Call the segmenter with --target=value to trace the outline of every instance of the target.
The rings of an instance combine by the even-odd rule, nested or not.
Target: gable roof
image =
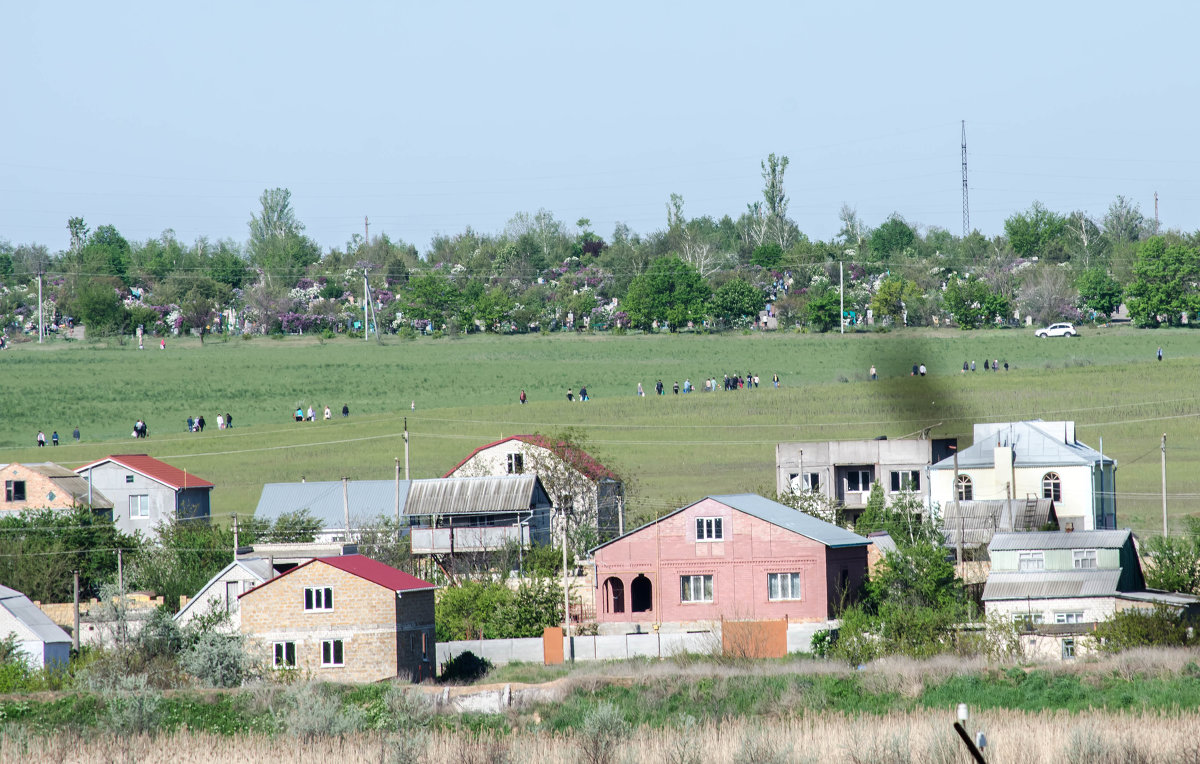
[[[111,455],[78,468],[74,471],[80,476],[89,469],[99,466],[107,462],[118,464],[170,487],[174,489],[213,488],[215,484],[145,454],[125,454],[123,455]]]
[[[91,502],[89,506],[89,484],[87,480],[72,470],[52,462],[25,464],[16,463],[4,465],[4,469],[15,466],[22,467],[47,478],[73,500],[74,504],[87,505],[94,509],[112,509],[114,506],[112,501],[99,491],[93,488],[90,493]]]
[[[178,622],[196,603],[204,601],[204,594],[218,581],[234,568],[243,570],[260,583],[271,578],[273,570],[269,560],[261,558],[242,558],[233,561],[223,568],[206,583],[189,599],[188,603],[175,614],[174,619]]]
[[[27,597],[19,591],[0,585],[0,606],[10,613],[38,639],[47,643],[70,643],[72,638]]]
[[[323,563],[381,586],[395,592],[406,592],[432,590],[437,588],[434,584],[430,583],[378,561],[358,554],[333,557],[316,558],[301,564],[267,581],[240,595],[239,599],[274,583],[313,563]]]
[[[590,550],[594,552],[688,509],[706,499],[710,499],[784,529],[813,540],[832,548],[863,546],[871,544],[871,540],[835,525],[826,522],[792,508],[756,494],[735,494],[731,495],[712,495],[660,517]]]
[[[570,466],[594,482],[606,479],[619,480],[616,474],[583,450],[571,447],[561,440],[556,444],[550,439],[544,436],[535,434],[523,434],[510,436],[494,442],[478,447],[442,477],[450,477],[465,464],[481,452],[514,440],[546,449],[563,459]]]
[[[1087,445],[1075,440],[1073,423],[1048,423],[1041,420],[975,425],[977,435],[974,444],[958,453],[958,469],[994,468],[996,446],[1012,446],[1014,457],[1014,467],[1089,466],[1097,463],[1116,464],[1113,460]],[[955,469],[952,456],[931,465],[930,469],[937,470]],[[1063,433],[1054,431],[1054,426],[1063,424]]]
[[[1121,548],[1131,539],[1131,530],[1097,530],[1069,532],[1055,531],[1006,533],[995,533],[988,547],[989,552],[1008,551],[1067,549]]]

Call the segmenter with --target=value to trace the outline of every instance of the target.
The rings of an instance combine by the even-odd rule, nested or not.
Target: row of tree
[[[369,284],[378,327],[385,331],[426,328],[521,332],[564,327],[677,328],[706,321],[715,328],[748,323],[770,302],[781,321],[823,331],[838,325],[839,308],[832,290],[843,282],[846,310],[896,324],[925,325],[939,319],[974,328],[1028,314],[1038,320],[1106,318],[1125,300],[1139,324],[1177,323],[1200,307],[1200,234],[1164,233],[1131,202],[1119,196],[1098,219],[1082,211],[1060,214],[1037,203],[1005,220],[1004,233],[989,238],[978,231],[959,237],[944,229],[914,224],[896,213],[872,229],[844,204],[838,234],[828,241],[811,241],[789,217],[784,181],[789,159],[772,154],[761,163],[762,197],[737,215],[687,217],[682,196],[670,195],[664,228],[642,235],[619,223],[606,241],[582,218],[572,228],[546,210],[515,215],[500,233],[473,231],[435,236],[426,252],[383,235],[366,240],[360,234],[324,253],[296,217],[288,189],[267,189],[249,222],[246,242],[200,240],[185,246],[169,229],[156,239],[130,243],[110,224],[91,230],[82,217],[69,219],[70,248],[52,255],[43,245],[0,242],[0,312],[7,327],[27,328],[37,314],[35,276],[48,273],[46,310],[60,320],[70,316],[97,332],[127,332],[139,325],[153,331],[227,330],[218,313],[234,307],[238,328],[281,332],[339,330],[361,319],[364,278]]]

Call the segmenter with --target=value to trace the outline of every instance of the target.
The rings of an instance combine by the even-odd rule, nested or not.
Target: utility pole
[[[73,632],[72,634],[73,648],[78,654],[80,647],[80,617],[79,574],[79,570],[73,571],[73,600],[74,604],[73,623]]]
[[[370,241],[369,236],[369,224],[368,217],[364,215],[364,244],[369,245]]]
[[[953,496],[953,505],[955,514],[959,519],[959,531],[957,535],[956,548],[956,553],[959,569],[959,574],[960,578],[964,577],[963,550],[963,539],[964,527],[963,520],[959,505],[959,492],[960,490],[959,479],[958,454],[956,446],[952,446],[953,450],[954,481]]]
[[[367,269],[364,267],[364,286],[363,309],[364,316],[363,320],[364,336],[364,341],[369,341],[369,336],[370,332],[368,319],[369,301],[369,289],[367,273]]]
[[[236,562],[239,546],[239,538],[238,517],[236,513],[232,513],[232,527],[234,539],[234,559]]]
[[[37,275],[38,279],[38,317],[39,335],[38,342],[42,344],[45,334],[43,320],[43,272],[39,270]]]
[[[348,478],[344,475],[342,478],[344,519],[345,529],[343,543],[348,544],[350,540],[350,521],[348,499]]]
[[[844,330],[845,322],[844,317],[845,313],[844,308],[844,285],[843,266],[842,262],[839,262],[839,305],[840,309],[839,322],[840,333],[844,335]]]
[[[961,145],[962,157],[962,214],[963,218],[962,229],[962,233],[963,239],[967,237],[970,231],[969,216],[968,181],[967,148],[965,126],[965,119],[962,122],[962,141]]]
[[[564,610],[564,620],[567,652],[572,663],[574,658],[573,644],[571,640],[571,630],[569,606],[569,596],[567,562],[567,545],[568,541],[567,526],[567,514],[566,507],[562,507],[562,514],[563,576]]]
[[[1159,230],[1159,214],[1158,195],[1156,190],[1154,193],[1154,202],[1155,224],[1154,232],[1157,234]]]
[[[403,436],[405,447],[404,477],[407,482],[410,479],[409,466],[409,434],[407,428],[407,416],[404,419],[404,431]]]
[[[400,460],[397,456],[395,459],[395,518],[397,529],[397,535],[399,535],[400,517]]]
[[[1163,433],[1161,441],[1161,480],[1162,502],[1163,526],[1163,536],[1166,537],[1168,533],[1167,498],[1166,469],[1166,433]]]

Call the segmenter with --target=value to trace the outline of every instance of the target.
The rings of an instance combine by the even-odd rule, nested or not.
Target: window
[[[871,473],[870,469],[857,470],[852,469],[847,472],[846,478],[848,491],[870,491],[872,482]]]
[[[1044,614],[1039,611],[1037,612],[1016,612],[1012,614],[1013,623],[1021,627],[1028,628],[1035,624],[1044,624]]]
[[[769,600],[802,600],[802,591],[800,575],[797,571],[792,573],[774,573],[768,574],[768,594]]]
[[[333,609],[333,596],[331,587],[306,587],[304,591],[304,611],[328,611]]]
[[[681,602],[685,603],[692,602],[713,602],[713,575],[693,575],[691,576],[681,576]]]
[[[1061,481],[1058,473],[1050,472],[1043,476],[1042,481],[1042,498],[1046,499],[1050,499],[1057,502],[1061,500]]]
[[[236,612],[238,603],[238,596],[239,582],[234,581],[226,582],[226,612],[231,613]]]
[[[273,666],[278,669],[295,667],[296,663],[296,648],[294,642],[274,642],[274,659]]]
[[[1062,641],[1062,660],[1069,660],[1075,658],[1076,653],[1075,650],[1075,638],[1064,638]]]
[[[321,644],[322,654],[322,667],[336,667],[344,665],[343,640],[323,640]]]
[[[957,499],[960,501],[969,501],[973,500],[973,486],[971,478],[967,475],[959,475],[957,481]]]
[[[135,479],[134,475],[130,474],[125,476],[125,482],[126,484],[130,484],[134,483]]]
[[[891,471],[891,492],[906,491],[919,491],[921,487],[920,482],[920,470]]]
[[[1044,553],[1041,551],[1027,551],[1018,553],[1018,571],[1040,571],[1044,570]]]
[[[1073,567],[1076,569],[1094,569],[1098,567],[1098,559],[1097,550],[1093,549],[1078,549],[1072,551],[1073,559]]]
[[[1055,624],[1078,624],[1083,623],[1084,615],[1083,611],[1075,611],[1073,612],[1059,612],[1055,614]]]
[[[26,497],[26,492],[25,481],[6,481],[5,486],[5,501],[12,502],[25,501]]]
[[[520,474],[524,472],[523,463],[523,454],[519,453],[511,453],[507,455],[507,474]]]
[[[722,518],[697,518],[696,523],[696,541],[719,541],[723,540],[723,522]]]
[[[149,519],[149,495],[133,495],[129,497],[129,517],[135,519]]]

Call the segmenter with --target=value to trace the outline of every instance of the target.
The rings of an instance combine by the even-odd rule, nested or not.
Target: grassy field
[[[300,339],[169,340],[167,351],[116,343],[24,343],[0,354],[0,461],[54,460],[72,466],[109,453],[148,452],[216,482],[213,500],[217,515],[253,510],[265,481],[390,478],[403,451],[402,428],[409,424],[412,477],[440,476],[478,445],[511,434],[575,429],[587,437],[596,456],[625,474],[631,482],[631,509],[642,514],[662,511],[710,494],[772,488],[775,444],[779,441],[905,435],[932,425],[934,435],[969,438],[972,422],[1035,418],[1076,420],[1080,439],[1118,459],[1118,524],[1149,533],[1161,528],[1159,437],[1168,433],[1168,490],[1173,523],[1191,513],[1200,490],[1200,395],[1189,383],[1200,369],[1200,332],[1181,330],[1141,331],[1125,327],[1086,330],[1080,339],[1038,340],[1028,331],[906,331],[840,335],[527,336],[368,341]],[[734,393],[652,396],[653,384],[748,372],[761,376],[762,388]],[[963,360],[1007,359],[1010,372],[961,374]],[[291,412],[309,406],[335,410],[332,423],[295,424]],[[42,450],[30,447],[38,430],[58,431],[64,446]],[[210,428],[202,435],[183,432],[187,415],[204,414]],[[135,442],[128,435],[139,416],[149,422],[151,438]],[[565,390],[587,385],[592,402],[567,404]],[[235,429],[216,431],[216,414],[233,413]],[[929,377],[910,377],[913,363],[927,364]],[[70,442],[73,427],[82,429],[82,444]],[[634,396],[638,381],[650,394],[642,400]],[[777,372],[783,384],[777,391],[767,381]],[[340,418],[341,405],[349,404],[351,417]],[[866,379],[872,363],[881,380]],[[531,403],[516,403],[523,387]],[[1160,344],[1167,360],[1153,361]]]

